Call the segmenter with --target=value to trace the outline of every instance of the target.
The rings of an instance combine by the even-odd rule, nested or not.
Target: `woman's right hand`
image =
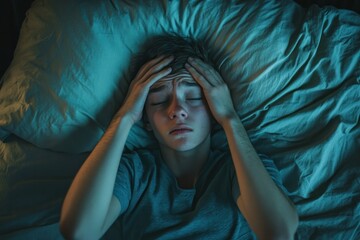
[[[171,56],[161,56],[151,60],[142,66],[138,72],[136,76],[131,83],[126,97],[123,104],[115,116],[127,116],[131,120],[133,124],[141,119],[143,112],[144,106],[151,86],[157,81],[171,73],[172,68],[168,66],[174,58]]]

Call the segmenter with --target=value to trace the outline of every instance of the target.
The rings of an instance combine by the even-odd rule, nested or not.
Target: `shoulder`
[[[126,152],[122,155],[122,159],[129,160],[140,160],[155,159],[158,150],[154,149],[138,149],[134,150]]]
[[[135,149],[137,150],[130,151],[123,154],[121,160],[120,164],[133,169],[134,170],[140,170],[144,168],[146,168],[157,165],[159,151],[155,149]]]
[[[144,149],[140,149],[138,150],[130,151],[123,154],[121,158],[117,173],[116,181],[116,185],[123,185],[127,188],[131,187],[133,190],[138,188],[143,183],[142,179],[147,179],[152,173],[156,172],[156,157],[156,151],[152,151]]]

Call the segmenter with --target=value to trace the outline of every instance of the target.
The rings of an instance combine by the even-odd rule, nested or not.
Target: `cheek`
[[[203,127],[210,128],[211,124],[212,115],[211,114],[209,110],[206,106],[203,106],[196,109],[194,109],[194,113],[198,116],[195,117],[198,119],[200,119],[201,124]]]
[[[160,130],[158,129],[162,127],[160,126],[164,126],[164,122],[166,121],[166,116],[165,118],[164,114],[159,111],[151,111],[151,110],[147,112],[148,123],[149,121],[151,128],[152,126],[152,130]]]
[[[196,112],[198,114],[204,116],[202,117],[210,118],[211,115],[208,107],[206,106],[208,105],[201,105],[201,106],[194,108],[194,112]]]

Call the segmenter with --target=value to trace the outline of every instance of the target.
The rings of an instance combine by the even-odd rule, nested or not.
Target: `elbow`
[[[295,235],[296,231],[293,231],[289,229],[284,229],[281,231],[277,231],[279,232],[273,233],[270,237],[266,237],[263,239],[276,240],[291,240],[295,239]]]
[[[67,224],[61,223],[60,224],[60,229],[61,235],[62,235],[64,239],[71,240],[80,239],[78,240],[87,239],[93,239],[91,238],[90,238],[76,229],[70,226],[70,228]]]
[[[273,232],[273,237],[272,237],[268,239],[285,240],[291,240],[295,238],[295,235],[297,231],[299,223],[299,218],[298,214],[294,205],[293,204],[291,211],[290,210],[288,214],[285,214],[283,220],[282,218],[281,224],[278,224]]]
[[[84,239],[88,240],[93,239],[99,239],[97,232],[91,231],[94,229],[88,228],[82,228],[78,226],[75,221],[71,221],[71,219],[67,219],[61,218],[59,223],[60,231],[60,232],[64,239],[71,240],[79,239],[80,240]]]
[[[76,232],[77,232],[75,226],[74,228],[74,224],[68,223],[70,222],[64,219],[62,217],[59,224],[60,230],[61,235],[65,238],[64,239],[70,240],[75,239],[81,239]]]
[[[264,239],[279,240],[293,240],[295,237],[296,230],[294,231],[290,229],[284,229],[281,231],[279,231],[273,234],[272,235],[270,238],[266,238]]]
[[[281,240],[291,240],[295,238],[295,236],[299,223],[298,215],[296,214],[293,218],[288,220],[287,222],[282,224],[282,226],[280,226],[271,232],[271,235],[264,238],[264,239]]]
[[[264,240],[293,240],[295,237],[299,222],[298,216],[296,213],[291,219],[287,219],[282,222],[272,226],[268,225],[267,228],[262,231],[260,231],[256,234],[259,239]]]
[[[296,231],[294,231],[289,228],[284,227],[283,229],[275,230],[273,229],[262,234],[256,234],[259,240],[292,240],[296,237],[295,236]]]
[[[299,221],[297,216],[297,214],[295,219],[295,217],[287,222],[282,225],[284,226],[280,227],[274,234],[274,237],[270,239],[283,240],[291,240],[295,238],[295,235],[298,227]]]
[[[74,233],[69,226],[70,225],[65,222],[65,221],[61,219],[59,224],[60,230],[61,235],[65,238],[63,239],[75,239],[74,234]]]
[[[294,239],[298,228],[299,222],[299,217],[295,207],[294,205],[293,209],[293,213],[292,211],[291,217],[289,217],[288,221],[287,221],[285,234],[284,234],[286,238],[280,238],[283,239]]]

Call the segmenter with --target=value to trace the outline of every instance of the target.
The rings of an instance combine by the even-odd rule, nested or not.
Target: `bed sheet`
[[[30,228],[41,227],[58,221],[61,205],[65,194],[73,177],[81,164],[87,155],[86,153],[75,155],[53,152],[36,147],[29,143],[12,135],[6,143],[0,142],[0,207],[0,235]]]
[[[226,10],[218,8],[219,12],[228,13],[227,18],[213,27],[224,34],[216,33],[207,35],[207,41],[217,48],[213,53],[232,92],[237,110],[257,151],[265,154],[273,158],[281,173],[285,185],[299,212],[300,223],[296,239],[360,239],[360,55],[360,15],[353,12],[330,7],[320,8],[313,6],[305,11],[291,4],[287,9],[283,1],[265,1],[269,5],[268,15],[258,16],[255,9],[249,8],[241,22],[236,22],[239,12],[236,4]],[[88,153],[63,153],[52,150],[46,150],[12,135],[0,143],[0,233],[5,237],[27,236],[47,233],[50,238],[58,235],[56,225],[62,200],[73,176],[86,157]],[[194,5],[190,16],[201,16],[202,2]],[[224,143],[224,135],[219,131],[213,140],[216,146]],[[244,30],[247,38],[240,38],[233,32],[234,28]],[[281,2],[285,13],[278,13],[279,9],[272,8],[277,2]],[[172,28],[177,29],[180,17],[169,23]],[[185,31],[194,32],[198,30],[185,25],[180,27]],[[140,19],[147,19],[143,16],[135,16]],[[189,22],[197,20],[188,18]],[[222,18],[221,14],[214,17]]]
[[[5,143],[0,140],[0,240],[27,240],[31,239],[42,240],[63,240],[59,227],[59,221],[61,206],[68,188],[73,178],[81,165],[88,155],[88,153],[78,154],[69,154],[51,151],[40,148],[13,135]],[[119,239],[120,234],[118,230],[116,222],[101,239]]]

